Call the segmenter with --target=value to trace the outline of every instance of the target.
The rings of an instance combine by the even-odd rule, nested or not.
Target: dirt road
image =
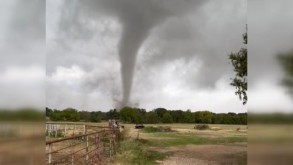
[[[171,156],[166,159],[162,161],[157,162],[162,165],[237,165],[246,164],[246,158],[247,144],[243,143],[236,143],[238,144],[218,145],[189,145],[182,147],[183,146],[177,147],[170,147],[163,149],[155,148],[155,150],[162,152],[169,152],[173,153],[172,156]]]

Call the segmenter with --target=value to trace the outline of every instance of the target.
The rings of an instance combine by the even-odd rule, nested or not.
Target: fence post
[[[55,138],[57,138],[57,134],[58,130],[56,128],[55,133]]]
[[[49,165],[52,161],[52,145],[54,144],[49,144],[49,148],[48,161]]]
[[[73,134],[74,136],[75,134],[75,129],[76,125],[74,123]]]
[[[110,147],[109,145],[110,158],[112,158],[112,139],[110,137]]]
[[[88,150],[89,144],[89,138],[87,134],[86,139],[86,162],[88,162],[89,157],[88,153],[89,149]]]
[[[114,136],[113,141],[113,154],[116,154],[116,141]]]
[[[98,163],[97,158],[98,160],[98,138],[96,133],[95,135],[95,146],[96,144],[95,149],[95,153],[94,164],[97,164]]]
[[[47,137],[47,132],[48,134],[47,130],[48,132],[47,126],[47,122],[45,126],[45,132]],[[1,164],[1,160],[0,158],[0,162]]]
[[[85,135],[86,134],[86,125],[84,125],[84,126],[83,130],[84,128],[83,133]],[[85,136],[84,137],[83,135],[83,141],[85,137]]]
[[[64,137],[66,137],[67,124],[65,124]]]

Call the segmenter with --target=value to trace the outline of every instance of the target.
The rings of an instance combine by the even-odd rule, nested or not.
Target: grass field
[[[125,132],[128,132],[126,140],[122,143],[121,153],[116,156],[116,164],[164,164],[168,165],[193,164],[209,164],[213,165],[222,164],[233,164],[238,165],[247,164],[247,126],[235,125],[209,125],[209,129],[205,130],[198,130],[194,129],[195,124],[145,124],[146,127],[170,127],[172,131],[170,132],[154,132],[134,129],[134,124],[123,124]]]
[[[293,129],[292,125],[249,125],[249,148],[247,148],[248,134],[248,126],[240,125],[209,125],[209,129],[205,130],[200,130],[194,129],[195,124],[144,124],[148,128],[140,131],[134,128],[135,124],[120,124],[125,127],[121,131],[124,136],[124,141],[121,141],[119,151],[115,156],[113,160],[108,162],[110,164],[123,165],[121,164],[130,165],[150,165],[154,164],[167,165],[222,165],[226,164],[233,165],[237,165],[254,164],[269,164],[281,162],[293,162],[292,156],[293,148]],[[107,126],[108,122],[96,123],[87,123],[77,122],[77,124],[87,124],[92,125]],[[172,131],[163,132],[158,130],[162,127],[168,127]],[[249,150],[249,161],[247,161],[247,150]],[[82,132],[82,126],[77,132]],[[72,132],[68,131],[69,136]]]
[[[135,124],[120,124],[125,127],[121,130],[124,140],[120,142],[120,147],[111,164],[140,165],[150,165],[154,164],[169,165],[193,165],[191,164],[204,165],[208,164],[213,165],[227,164],[236,165],[242,165],[247,164],[247,133],[248,127],[245,125],[209,125],[209,128],[205,130],[198,130],[194,128],[196,124],[145,124],[146,129],[138,130],[134,128]],[[87,124],[92,125],[107,126],[108,122],[103,122],[101,123],[74,123],[77,124]],[[167,132],[158,131],[158,128],[169,128]],[[81,131],[83,129],[76,129]]]

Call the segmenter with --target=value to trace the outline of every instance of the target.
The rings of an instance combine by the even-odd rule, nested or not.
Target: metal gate
[[[97,164],[107,158],[111,158],[116,151],[117,146],[116,142],[117,136],[117,130],[110,128],[105,128],[100,131],[87,133],[85,134],[68,137],[61,139],[54,140],[46,142],[46,159],[48,165],[71,164],[69,165],[78,164],[93,165]]]

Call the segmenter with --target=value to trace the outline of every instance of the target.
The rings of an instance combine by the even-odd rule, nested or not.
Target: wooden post
[[[97,146],[98,156],[100,156],[100,136],[98,135],[97,139],[98,137],[97,142]],[[99,158],[100,160],[100,157]]]
[[[57,125],[54,125],[55,134],[55,138],[57,138]]]
[[[115,138],[113,139],[114,147],[113,149],[115,155],[116,154],[116,150],[117,146]]]
[[[89,138],[90,137],[86,136],[86,153],[85,164],[88,164],[89,158],[89,153],[88,155],[89,149]]]
[[[110,145],[109,149],[110,153],[110,158],[112,158],[112,150],[113,144],[112,143],[112,139],[110,139]]]
[[[86,132],[86,125],[84,125],[84,126],[83,130],[84,128],[83,133],[85,136]],[[85,137],[83,135],[83,141]]]
[[[67,128],[67,124],[65,125],[64,134],[64,139],[66,136]]]
[[[98,134],[95,134],[95,155],[96,155],[94,159],[95,164],[98,164],[98,162],[100,159],[99,150],[100,138]]]
[[[49,165],[52,161],[52,145],[54,144],[49,144],[49,150],[48,161]]]
[[[49,137],[51,137],[51,133],[52,127],[51,129],[51,124],[49,124]]]
[[[73,134],[74,136],[75,134],[75,129],[76,125],[74,123]]]

